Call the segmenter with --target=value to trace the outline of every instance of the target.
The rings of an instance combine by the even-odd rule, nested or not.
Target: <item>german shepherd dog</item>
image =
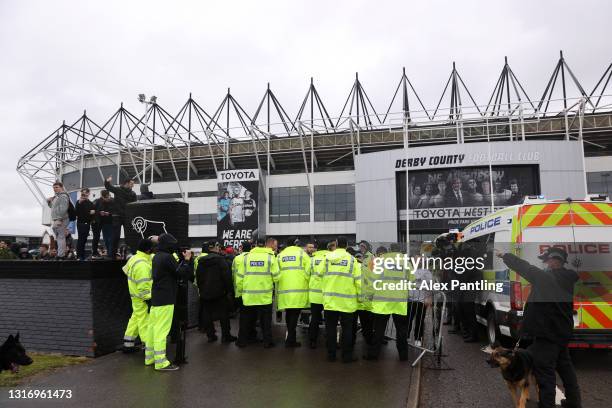
[[[537,386],[532,370],[533,364],[531,356],[527,351],[522,349],[512,350],[497,346],[493,350],[487,362],[491,367],[499,367],[503,377],[511,394],[515,408],[525,408],[527,400],[529,399],[529,386],[533,383]]]
[[[4,370],[9,370],[14,373],[18,372],[20,366],[26,366],[32,364],[33,360],[27,355],[25,349],[21,344],[19,339],[20,337],[19,332],[16,336],[10,335],[6,341],[0,347],[0,372]]]

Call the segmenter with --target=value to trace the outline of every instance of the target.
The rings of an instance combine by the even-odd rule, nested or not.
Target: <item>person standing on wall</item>
[[[62,183],[58,181],[53,184],[54,196],[47,198],[48,205],[51,209],[52,228],[57,245],[57,258],[63,258],[66,254],[66,230],[69,220],[69,209],[71,205],[70,197],[65,191]]]
[[[139,242],[136,254],[129,259],[122,269],[126,275],[132,306],[132,314],[128,322],[124,335],[123,353],[130,353],[138,350],[135,346],[135,341],[138,336],[145,347],[145,365],[152,365],[154,361],[153,347],[152,343],[148,340],[148,330],[149,308],[151,296],[152,278],[152,267],[151,254],[154,246],[152,241],[148,239],[144,239]]]
[[[120,186],[114,186],[111,184],[113,179],[110,175],[104,182],[105,189],[114,194],[113,203],[112,221],[113,229],[112,248],[107,247],[108,255],[114,260],[119,247],[119,243],[121,236],[121,230],[123,226],[124,232],[130,227],[125,214],[127,204],[137,201],[137,194],[133,191],[134,181],[131,179],[127,179],[123,180]]]
[[[190,264],[192,254],[190,250],[182,250],[182,259],[179,263],[173,254],[179,250],[177,238],[165,232],[157,238],[158,244],[158,250],[152,260],[152,274],[153,280],[151,298],[151,306],[149,318],[149,333],[148,340],[153,345],[155,369],[161,371],[174,371],[180,368],[170,363],[166,357],[166,341],[172,325],[175,303],[177,299],[178,283],[179,279],[188,280],[193,274],[193,270]]]
[[[220,246],[218,240],[212,240],[205,243],[203,250],[207,252],[199,257],[194,261],[195,276],[200,298],[202,318],[202,328],[207,333],[209,343],[215,342],[218,338],[215,332],[214,321],[219,319],[222,333],[222,343],[226,344],[234,341],[238,338],[232,336],[229,315],[229,298],[233,293],[231,272],[226,260],[220,253]]]
[[[255,247],[244,258],[244,267],[236,273],[236,293],[242,295],[242,306],[240,314],[238,339],[236,343],[237,347],[245,347],[249,341],[257,320],[259,318],[265,348],[275,347],[272,336],[272,305],[274,281],[278,279],[279,273],[275,252],[278,242],[273,238],[266,239],[262,237],[257,239]]]
[[[78,238],[77,245],[77,258],[83,262],[85,259],[85,248],[89,233],[95,214],[94,204],[89,200],[90,192],[89,188],[82,188],[80,192],[80,197],[75,206],[75,209],[77,221],[76,225],[77,225]]]
[[[354,314],[358,308],[357,300],[361,293],[361,269],[354,257],[347,252],[348,243],[346,237],[341,236],[337,238],[337,249],[325,257],[325,266],[322,278],[322,289],[327,343],[328,361],[336,361],[336,345],[337,327],[339,320],[342,330],[341,340],[342,360],[345,364],[357,361],[353,354],[353,332]]]
[[[300,347],[301,343],[296,340],[296,330],[298,321],[301,311],[309,306],[308,298],[309,288],[309,281],[311,273],[311,262],[310,258],[303,248],[295,244],[296,242],[295,238],[289,238],[287,241],[287,247],[277,256],[279,272],[277,280],[277,307],[278,311],[285,310],[285,319],[287,327],[287,332],[285,342],[285,347],[290,348]]]

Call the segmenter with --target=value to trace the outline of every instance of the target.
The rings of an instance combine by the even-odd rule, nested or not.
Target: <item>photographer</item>
[[[565,268],[564,265],[567,261],[567,253],[561,248],[552,247],[538,257],[546,264],[546,269],[541,269],[510,253],[504,253],[496,249],[495,253],[507,266],[531,283],[531,290],[524,309],[520,338],[532,343],[526,348],[533,359],[534,373],[539,389],[540,407],[548,408],[555,406],[556,384],[555,370],[559,373],[565,390],[566,399],[560,404],[564,407],[577,408],[581,406],[581,399],[575,371],[569,353],[568,344],[573,332],[573,308],[574,286],[579,277],[576,271]]]
[[[175,304],[178,290],[179,280],[187,280],[194,274],[190,262],[192,255],[191,250],[183,250],[181,254],[183,259],[178,262],[174,255],[178,248],[178,242],[175,237],[165,232],[158,237],[158,251],[152,260],[152,275],[153,279],[149,327],[150,328],[148,341],[152,341],[153,345],[155,362],[155,369],[159,371],[174,371],[180,368],[169,362],[166,357],[166,341],[172,325]]]

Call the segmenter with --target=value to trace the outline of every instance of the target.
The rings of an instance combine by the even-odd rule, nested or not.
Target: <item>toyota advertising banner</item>
[[[500,166],[492,166],[492,178],[488,166],[449,168],[409,171],[409,210],[410,228],[415,230],[432,229],[446,230],[454,228],[462,228],[474,220],[485,216],[491,212],[492,201],[496,210],[522,202],[525,195],[539,195],[538,169],[537,165],[514,165]],[[400,218],[405,220],[406,198],[406,172],[398,171],[396,175],[398,204]]]
[[[236,248],[244,241],[251,240],[259,225],[258,219],[259,171],[255,168],[245,170],[236,170],[218,171],[217,176],[218,187],[217,208],[217,237],[222,246],[232,246]]]

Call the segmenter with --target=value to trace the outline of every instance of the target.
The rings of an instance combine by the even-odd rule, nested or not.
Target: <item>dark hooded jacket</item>
[[[178,241],[170,234],[163,234],[159,236],[158,251],[153,258],[152,263],[152,274],[153,280],[151,298],[151,302],[152,306],[174,305],[177,297],[178,279],[187,279],[194,274],[191,266],[188,262],[180,261],[178,263],[173,254],[178,250]]]
[[[564,345],[569,341],[573,332],[573,308],[574,286],[579,277],[576,271],[564,268],[552,270],[538,268],[512,254],[506,253],[503,257],[505,264],[531,283],[531,290],[524,309],[522,326],[520,332],[522,338],[544,338],[552,342]]]
[[[200,295],[203,300],[212,300],[228,296],[232,292],[233,287],[231,271],[225,258],[216,253],[212,252],[207,255],[200,258],[196,272],[196,280]]]
[[[132,189],[121,186],[115,186],[111,185],[108,181],[105,181],[104,185],[107,190],[113,193],[114,198],[112,203],[113,207],[112,215],[115,217],[125,217],[126,204],[137,201],[137,197],[135,192]]]

